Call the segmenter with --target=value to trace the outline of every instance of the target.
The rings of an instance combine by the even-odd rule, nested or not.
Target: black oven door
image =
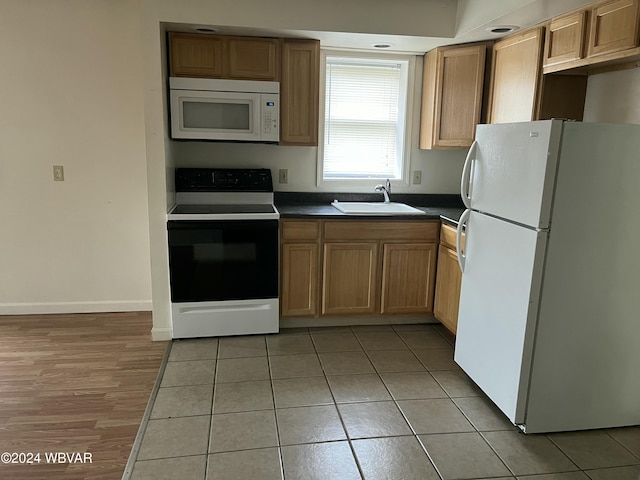
[[[171,292],[172,302],[191,302],[278,298],[278,220],[168,221],[168,234]]]

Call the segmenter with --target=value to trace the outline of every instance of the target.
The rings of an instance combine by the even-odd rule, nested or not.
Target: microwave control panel
[[[276,142],[279,141],[279,94],[262,94],[261,96],[262,126],[262,141],[272,141]]]

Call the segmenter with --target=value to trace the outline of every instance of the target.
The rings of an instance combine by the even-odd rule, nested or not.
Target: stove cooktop
[[[204,204],[178,204],[171,212],[172,215],[189,214],[200,214],[204,215],[211,214],[227,214],[264,213],[268,214],[277,212],[271,204],[218,204],[214,205]]]

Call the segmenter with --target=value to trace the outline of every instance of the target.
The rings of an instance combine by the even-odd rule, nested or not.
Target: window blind
[[[404,119],[400,112],[399,102],[401,98],[401,64],[397,62],[367,62],[365,58],[359,60],[327,57],[326,72],[324,143],[324,162],[323,175],[324,179],[341,178],[397,178],[401,177],[403,129]]]

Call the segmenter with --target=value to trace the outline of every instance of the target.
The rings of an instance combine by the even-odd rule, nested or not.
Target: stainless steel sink
[[[425,212],[405,204],[392,202],[388,203],[380,202],[341,202],[334,200],[331,205],[335,208],[347,215],[370,215],[374,216],[379,215],[424,215]]]

